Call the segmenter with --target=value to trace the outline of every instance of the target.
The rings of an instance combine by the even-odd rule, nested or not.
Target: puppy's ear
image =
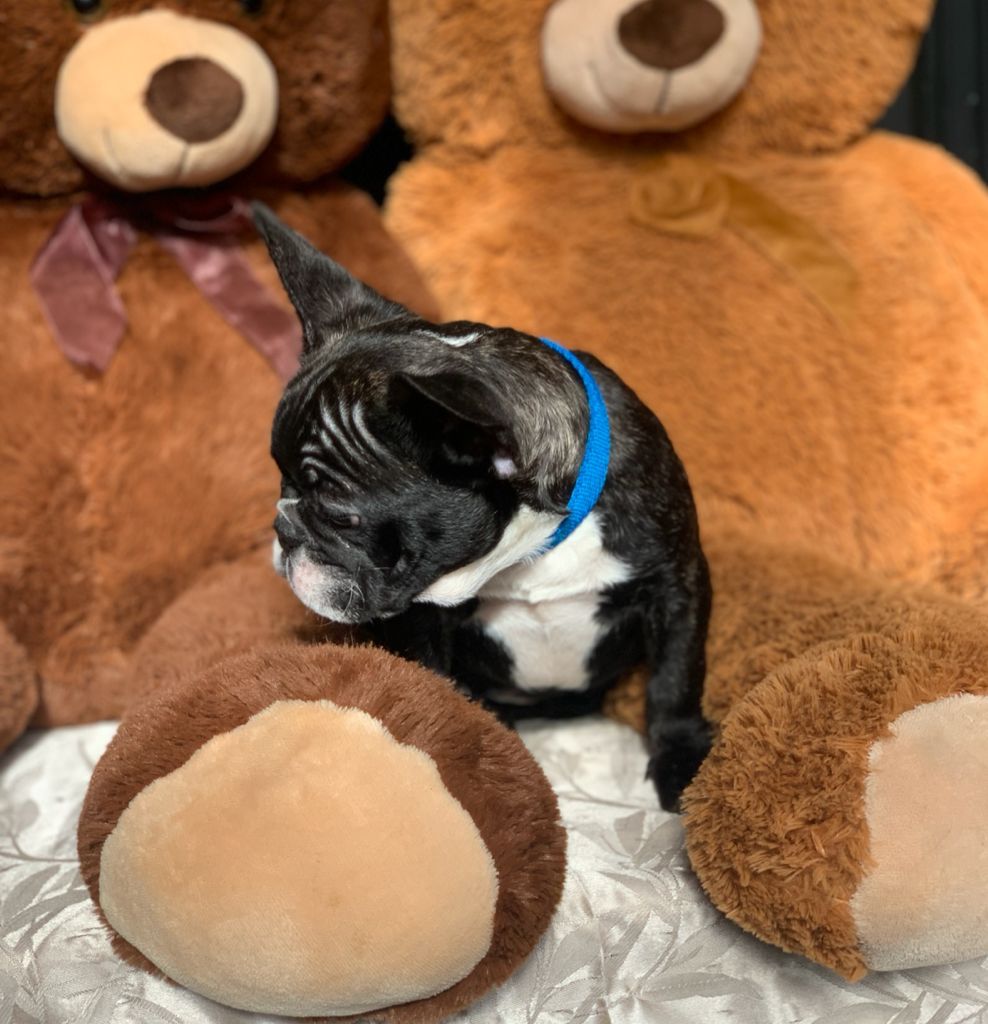
[[[286,225],[265,204],[253,202],[252,209],[254,224],[265,243],[287,293],[302,324],[304,351],[308,352],[351,331],[410,314],[404,306],[386,299],[354,277],[341,266],[319,251],[302,236]]]
[[[505,396],[501,396],[485,381],[477,376],[455,371],[446,371],[428,375],[401,374],[397,378],[414,391],[458,418],[474,425],[490,428],[506,428],[510,422]]]
[[[420,432],[435,448],[444,462],[462,469],[469,469],[485,474],[492,469],[501,479],[513,476],[516,471],[516,442],[505,400],[483,378],[456,371],[445,371],[430,375],[398,374],[392,381],[392,401],[401,406]]]

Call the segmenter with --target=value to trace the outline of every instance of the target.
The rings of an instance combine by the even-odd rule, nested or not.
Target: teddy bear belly
[[[510,686],[533,693],[541,690],[584,690],[589,684],[588,661],[600,638],[601,627],[596,618],[598,599],[596,593],[537,603],[513,600],[485,600],[480,605],[472,621],[486,636],[500,645],[512,661]]]
[[[59,349],[40,314],[25,319],[16,358],[11,360],[0,417],[0,456],[10,500],[0,512],[0,531],[10,556],[0,568],[0,614],[47,678],[95,679],[123,667],[120,659],[168,605],[209,567],[264,544],[277,491],[277,473],[267,454],[267,432],[280,387],[277,376],[250,345],[217,316],[167,255],[142,239],[117,283],[131,324],[104,375],[76,368]],[[28,252],[41,245],[52,225],[45,223],[28,239]],[[155,330],[145,329],[141,310],[156,309]],[[0,225],[10,212],[0,204]]]

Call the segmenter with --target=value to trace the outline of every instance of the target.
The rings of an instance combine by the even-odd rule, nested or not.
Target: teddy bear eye
[[[90,16],[98,13],[102,6],[103,0],[71,0],[71,5],[78,14],[86,16]]]
[[[251,15],[256,15],[262,12],[264,4],[264,0],[240,0],[240,5],[244,13]]]

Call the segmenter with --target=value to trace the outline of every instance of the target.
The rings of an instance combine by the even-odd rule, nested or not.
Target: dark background
[[[988,0],[940,0],[930,31],[924,41],[915,72],[880,124],[885,128],[926,139],[941,144],[975,169],[988,181]],[[386,182],[400,162],[409,158],[411,150],[394,120],[389,118],[368,146],[343,174],[346,178],[368,191],[381,202]],[[881,3],[885,0],[857,0],[862,3]]]
[[[881,123],[884,127],[940,143],[988,179],[988,3],[984,0],[940,0],[930,32],[924,42],[915,72],[904,90]],[[858,0],[862,2],[880,3],[884,0]]]

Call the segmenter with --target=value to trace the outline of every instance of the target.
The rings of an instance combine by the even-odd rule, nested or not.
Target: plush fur
[[[0,300],[5,316],[0,402],[0,747],[15,739],[37,707],[36,724],[67,724],[133,712],[96,772],[79,827],[79,860],[98,910],[101,846],[127,804],[150,783],[180,766],[203,744],[279,700],[331,698],[374,715],[400,742],[419,746],[436,762],[446,787],[472,818],[497,866],[499,891],[491,948],[468,976],[438,996],[382,1012],[390,1021],[426,1024],[457,1010],[509,975],[532,949],[559,900],[565,869],[565,840],[551,788],[519,740],[426,671],[374,650],[343,648],[347,633],[311,615],[277,576],[269,560],[279,479],[269,452],[271,422],[282,383],[267,361],[212,308],[148,231],[149,200],[121,195],[75,162],[66,147],[134,190],[143,183],[245,165],[245,153],[223,149],[238,132],[217,132],[217,117],[235,118],[241,88],[244,110],[277,77],[279,119],[268,148],[232,179],[211,178],[212,193],[261,198],[353,273],[419,314],[430,315],[433,302],[407,257],[385,230],[372,200],[328,176],[361,146],[382,116],[389,90],[384,2],[289,0],[245,3],[198,0],[167,5],[123,0],[111,5],[69,3],[54,11],[24,5],[0,12],[0,54],[9,102],[0,117]],[[29,278],[32,261],[65,211],[92,192],[128,207],[142,231],[115,284],[130,325],[104,374],[70,364],[49,331]],[[102,50],[115,40],[135,39],[126,67],[166,46],[162,65],[147,64],[147,91],[112,87],[113,64]],[[247,232],[242,250],[256,277],[291,311],[262,242]],[[225,27],[201,35],[222,42],[234,28],[264,50],[243,41],[186,59],[183,48],[205,18]],[[72,78],[53,104],[60,65],[83,37],[73,74],[90,77],[106,108]],[[127,961],[153,971],[153,964],[110,930],[116,948]],[[156,209],[179,210],[187,196],[176,191],[149,197]],[[251,67],[232,85],[237,53],[251,55]],[[153,149],[182,159],[147,170]],[[249,120],[237,130],[254,145],[259,129]],[[111,127],[116,150],[92,126]],[[213,88],[226,90],[223,111],[214,105]]]
[[[11,635],[4,626],[0,625],[0,750],[14,740],[23,730],[35,709],[38,697],[36,674],[26,651]]]
[[[690,475],[712,571],[714,598],[705,707],[723,734],[687,796],[687,840],[700,877],[717,904],[755,933],[856,977],[865,965],[844,901],[868,866],[868,839],[860,804],[870,747],[904,706],[983,688],[988,662],[988,270],[983,242],[988,226],[988,195],[976,177],[934,146],[866,130],[904,81],[931,8],[929,0],[871,4],[758,0],[765,39],[751,78],[735,102],[711,119],[677,135],[610,136],[580,125],[554,105],[540,73],[541,25],[549,4],[396,0],[392,7],[397,109],[420,151],[393,181],[387,222],[418,259],[448,316],[507,322],[594,351],[634,385],[665,423]],[[642,727],[643,678],[614,697],[613,714]]]
[[[727,915],[764,938],[856,979],[868,969],[848,902],[874,862],[869,846],[863,795],[872,744],[888,735],[897,717],[911,708],[958,693],[988,693],[988,616],[967,602],[856,573],[820,554],[781,550],[763,538],[735,537],[711,553],[716,597],[712,622],[706,711],[722,725],[719,738],[684,801],[688,851],[709,896]],[[985,770],[976,764],[957,763],[955,770],[965,776]],[[747,696],[731,701],[732,692],[743,686]],[[908,816],[922,832],[922,818]]]
[[[66,54],[87,29],[110,19],[162,8],[232,26],[260,44],[278,70],[280,110],[274,145],[245,174],[246,180],[284,183],[313,182],[338,168],[359,150],[388,107],[389,87],[385,9],[380,0],[353,3],[346,0],[262,0],[251,13],[240,0],[188,0],[163,5],[152,0],[103,0],[90,15],[80,16],[69,2],[52,6],[6,5],[0,13],[0,64],[4,69],[4,95],[18,98],[0,109],[0,138],[16,142],[0,151],[0,188],[26,196],[70,195],[91,180],[66,151],[53,130],[52,105],[58,72]]]
[[[382,116],[388,91],[387,31],[383,1],[323,0],[195,0],[169,5],[123,1],[0,10],[0,76],[11,101],[0,116],[0,300],[5,316],[0,400],[0,748],[17,738],[37,706],[36,724],[68,724],[133,712],[96,772],[80,823],[79,857],[97,909],[101,845],[131,799],[210,740],[279,700],[331,698],[374,715],[401,742],[421,747],[438,765],[444,784],[473,819],[498,868],[499,892],[491,947],[472,973],[441,995],[383,1012],[393,1022],[426,1023],[454,1012],[509,975],[532,949],[559,900],[565,869],[565,840],[551,788],[519,740],[428,672],[373,650],[343,648],[346,632],[314,617],[294,596],[269,563],[279,478],[269,452],[271,422],[282,382],[261,355],[207,303],[171,257],[143,230],[115,285],[130,325],[104,374],[72,365],[56,345],[31,285],[31,262],[67,210],[94,191],[134,211],[139,228],[150,227],[146,198],[123,196],[75,162],[66,147],[97,164],[103,157],[118,183],[179,175],[187,161],[146,171],[146,147],[174,154],[181,140],[209,148],[219,115],[230,121],[238,104],[229,64],[237,52],[258,55],[251,43],[187,59],[175,50],[205,18],[227,27],[203,35],[226,40],[232,27],[258,44],[268,55],[239,80],[246,110],[252,88],[269,88],[268,61],[277,75],[279,119],[269,146],[233,179],[211,179],[212,193],[261,198],[353,273],[421,315],[433,313],[432,300],[409,260],[385,230],[372,200],[329,176],[362,145]],[[161,66],[147,65],[148,90],[135,101],[132,89],[112,89],[113,64],[100,49],[108,39],[138,39],[148,55],[163,43],[152,23],[177,33]],[[109,109],[86,108],[93,96],[69,83],[53,103],[59,67],[82,38],[91,44],[73,73],[92,76]],[[262,242],[247,232],[242,250],[255,275],[290,310]],[[196,170],[244,165],[244,154],[222,150],[232,132],[222,132]],[[103,122],[136,158],[135,172],[91,128]],[[146,957],[110,931],[117,949],[129,963],[154,970]],[[226,110],[215,108],[208,89],[190,88],[189,76],[226,91]],[[187,196],[176,191],[149,197],[160,209],[178,210]],[[140,54],[128,48],[128,74]]]
[[[456,694],[449,684],[417,665],[387,657],[372,648],[332,646],[306,648],[297,645],[271,648],[231,659],[141,703],[128,715],[95,772],[80,819],[79,846],[82,873],[97,906],[101,848],[130,799],[156,779],[178,768],[211,737],[235,728],[277,700],[326,700],[363,710],[382,723],[398,742],[419,748],[434,759],[447,790],[469,812],[494,860],[500,880],[491,949],[466,978],[433,998],[410,1003],[373,1015],[394,1024],[428,1024],[454,1013],[509,976],[531,950],[547,924],[561,895],[565,860],[565,839],[552,789],[517,735],[500,726],[488,713]],[[152,971],[156,968],[118,935],[113,946],[123,959]]]
[[[5,491],[0,514],[0,622],[17,650],[3,660],[4,693],[0,701],[0,740],[12,740],[36,702],[38,724],[63,724],[119,715],[139,690],[191,663],[202,664],[257,639],[294,636],[306,621],[296,603],[281,600],[284,587],[270,572],[254,572],[258,552],[268,549],[278,475],[268,456],[269,425],[282,383],[266,362],[200,295],[172,258],[143,233],[116,283],[130,326],[105,375],[78,368],[57,348],[28,279],[33,258],[85,185],[115,196],[76,163],[59,140],[52,114],[55,75],[69,48],[84,34],[156,5],[123,1],[105,7],[96,19],[80,19],[69,4],[47,8],[21,4],[0,11],[0,54],[5,94],[18,97],[0,110],[0,304],[5,312],[0,393],[0,473]],[[277,71],[280,105],[275,138],[262,155],[233,182],[216,182],[216,189],[262,196],[333,255],[381,289],[426,312],[431,301],[408,259],[383,228],[370,198],[327,177],[364,142],[383,114],[388,92],[385,13],[383,3],[273,1],[251,17],[235,1],[182,3],[182,14],[234,26],[261,45]],[[281,292],[262,243],[247,234],[245,255],[275,296]],[[13,678],[26,655],[33,672]],[[223,607],[223,630],[207,617]],[[181,195],[158,198],[179,205]]]

